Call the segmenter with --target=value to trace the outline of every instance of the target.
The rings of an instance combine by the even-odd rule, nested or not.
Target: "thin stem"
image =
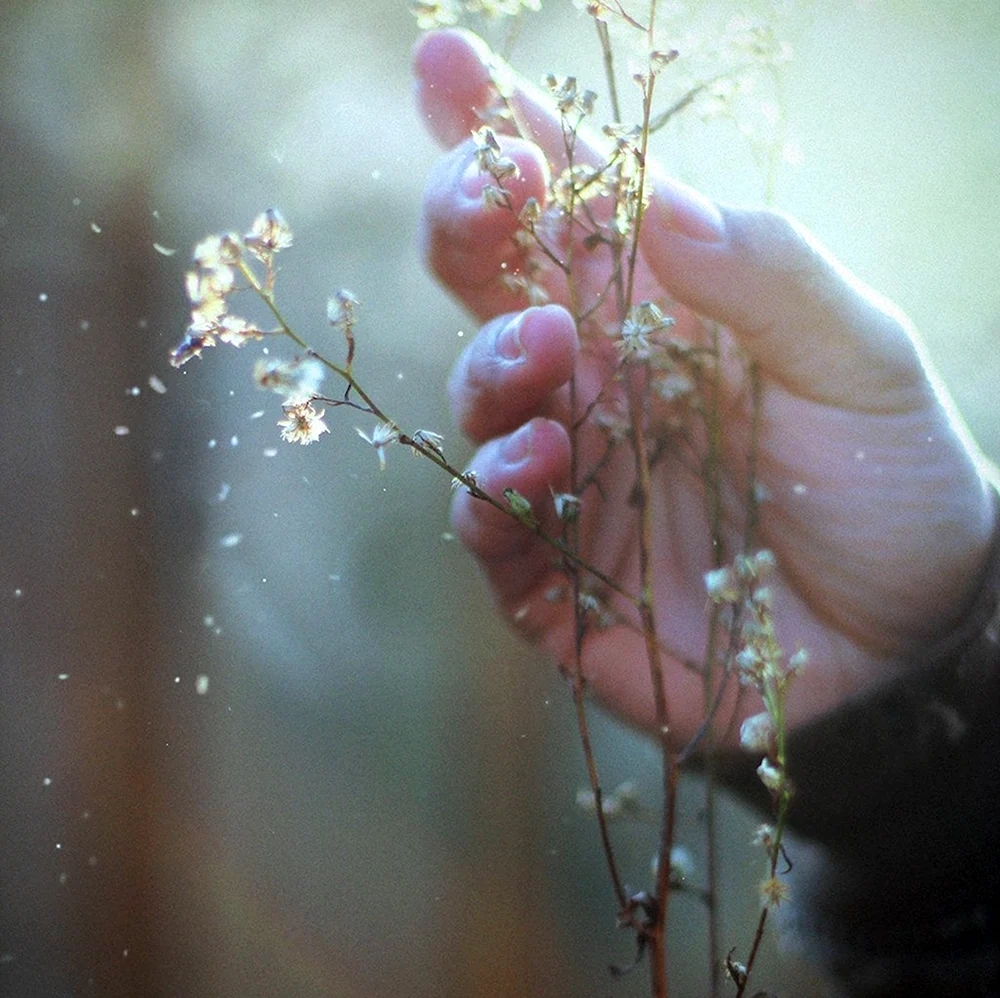
[[[574,619],[574,638],[572,672],[572,689],[577,726],[591,790],[594,796],[597,821],[602,850],[620,913],[627,908],[627,893],[618,866],[603,805],[603,790],[601,786],[589,728],[584,692],[583,647],[587,623],[581,600],[580,572],[577,561],[566,566],[571,582]],[[575,223],[576,193],[573,173],[577,129],[569,129],[563,116],[562,131],[570,185],[570,193],[567,211],[567,227],[570,233],[565,253],[565,269],[570,310],[578,330],[580,326],[577,284],[573,265],[575,244],[572,234]],[[577,396],[578,388],[575,368],[569,380],[570,438],[570,493],[579,496],[579,438],[580,422],[573,418],[578,406]],[[563,541],[579,560],[579,524],[575,521],[565,524]]]
[[[652,488],[645,427],[649,377],[628,377],[628,397],[632,444],[636,466],[640,588],[639,612],[644,636],[655,708],[657,734],[661,749],[663,792],[663,810],[659,846],[660,860],[657,879],[655,917],[647,932],[650,950],[651,993],[654,998],[668,998],[666,935],[670,895],[670,862],[674,833],[678,771],[672,754],[668,709],[655,613]],[[650,70],[643,93],[643,121],[639,165],[636,214],[626,276],[627,286],[620,302],[622,319],[627,315],[632,304],[638,248],[642,222],[646,159],[655,74]],[[652,51],[656,6],[656,0],[651,0],[647,38],[648,48]]]
[[[486,502],[501,512],[520,523],[545,543],[634,606],[639,605],[639,597],[631,593],[608,575],[575,552],[561,539],[550,535],[536,520],[520,515],[506,502],[498,499],[480,487],[471,476],[455,467],[436,449],[404,433],[397,422],[385,413],[364,389],[353,374],[316,351],[293,331],[278,308],[271,293],[262,285],[245,261],[239,260],[238,267],[252,288],[267,305],[284,333],[306,353],[343,379],[351,390],[363,400],[368,412],[397,431],[399,442],[419,453],[458,480],[476,498]]]
[[[595,19],[595,24],[603,56],[604,69],[612,111],[613,121],[618,122],[622,120],[614,70],[613,50],[610,39],[610,34],[607,24],[599,19]]]
[[[703,700],[705,713],[704,756],[704,811],[706,846],[707,910],[709,991],[711,998],[717,998],[719,991],[719,937],[717,895],[717,833],[716,820],[715,751],[713,722],[716,708],[715,682],[716,646],[720,622],[721,605],[713,604],[708,625],[704,670]],[[713,569],[725,563],[726,554],[723,546],[721,480],[722,451],[720,338],[718,325],[712,325],[712,345],[716,361],[712,368],[711,386],[707,416],[708,444],[704,472],[711,540]],[[725,680],[719,682],[720,690]]]

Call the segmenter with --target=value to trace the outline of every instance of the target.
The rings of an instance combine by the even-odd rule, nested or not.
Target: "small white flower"
[[[740,597],[739,587],[734,571],[729,567],[722,567],[705,573],[704,578],[705,587],[711,600],[716,603],[736,603]]]
[[[241,251],[238,237],[232,234],[208,236],[195,246],[193,253],[193,259],[196,265],[207,270],[215,271],[235,265],[240,259]]]
[[[764,786],[773,792],[778,792],[784,784],[784,777],[782,771],[767,758],[764,758],[761,762],[757,769],[757,774]]]
[[[327,311],[328,320],[331,326],[348,325],[353,324],[356,310],[360,304],[359,300],[353,293],[346,289],[342,289],[328,300]]]
[[[753,754],[769,752],[777,732],[773,719],[766,711],[747,718],[743,721],[740,730],[740,743],[743,750]]]
[[[787,667],[789,672],[796,674],[802,673],[808,663],[809,656],[806,649],[800,648],[792,655],[788,661]]]
[[[443,455],[442,445],[444,439],[442,435],[433,431],[422,429],[418,429],[413,435],[413,441],[417,443],[439,455]],[[420,453],[415,447],[410,452],[416,457]]]
[[[581,497],[570,493],[557,493],[552,490],[552,497],[556,514],[560,521],[566,523],[570,523],[574,522],[578,519],[581,507]]]

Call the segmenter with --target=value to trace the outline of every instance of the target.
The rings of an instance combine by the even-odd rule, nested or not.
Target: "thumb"
[[[750,356],[759,362],[763,374],[802,398],[851,410],[884,413],[904,412],[926,404],[930,389],[910,328],[902,315],[831,256],[802,226],[778,212],[717,206],[697,192],[662,175],[652,175],[650,204],[643,221],[642,245],[645,261],[654,276],[679,303],[710,319],[727,325]]]

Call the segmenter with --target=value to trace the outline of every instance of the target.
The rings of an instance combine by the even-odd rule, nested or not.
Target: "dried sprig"
[[[270,337],[290,339],[296,350],[287,359],[267,352],[254,363],[253,381],[281,396],[280,437],[305,446],[330,433],[326,415],[347,406],[369,420],[355,432],[374,450],[381,470],[394,443],[442,468],[464,501],[486,502],[547,545],[563,578],[541,598],[572,613],[574,648],[564,668],[570,680],[589,782],[577,803],[595,816],[618,910],[618,924],[635,934],[637,959],[650,956],[652,995],[666,996],[666,927],[672,890],[694,891],[708,909],[711,992],[717,997],[722,966],[742,995],[752,972],[768,913],[789,895],[778,860],[784,856],[783,834],[794,791],[788,772],[785,705],[789,688],[806,661],[804,651],[787,658],[778,643],[768,578],[776,566],[773,554],[756,546],[753,525],[766,492],[751,472],[746,494],[747,530],[736,551],[722,528],[724,438],[728,412],[720,385],[724,365],[729,379],[742,359],[723,356],[717,331],[697,321],[680,336],[674,326],[672,301],[643,299],[651,293],[636,277],[640,240],[650,196],[646,173],[650,135],[690,108],[700,115],[732,115],[754,72],[776,70],[791,54],[770,26],[746,19],[731,21],[718,47],[723,65],[711,74],[702,73],[686,37],[666,45],[658,33],[656,0],[643,17],[622,0],[574,0],[593,19],[605,64],[607,99],[573,75],[546,74],[543,82],[561,123],[563,149],[551,159],[547,193],[516,208],[510,189],[520,170],[504,149],[503,135],[522,130],[510,77],[499,60],[491,65],[494,99],[472,136],[486,209],[513,213],[518,266],[497,273],[497,281],[531,305],[555,299],[568,304],[584,349],[608,360],[606,383],[581,403],[574,377],[567,388],[572,459],[569,479],[543,503],[449,463],[440,434],[424,428],[408,434],[371,395],[355,375],[359,301],[350,291],[338,291],[328,301],[327,320],[346,357],[339,363],[303,340],[287,323],[276,300],[277,255],[293,244],[292,229],[276,208],[260,213],[243,236],[225,232],[198,243],[185,285],[192,310],[187,332],[170,357],[176,367],[218,345],[239,347]],[[651,815],[630,783],[603,793],[589,734],[583,665],[583,647],[593,632],[625,626],[644,639],[662,761],[662,812],[656,856],[670,856],[670,864],[653,863],[651,888],[633,891],[625,887],[608,826],[612,820]],[[702,661],[685,663],[705,681],[705,715],[696,735],[681,746],[671,728],[663,655],[668,645],[654,609],[653,511],[660,498],[652,469],[671,460],[700,479],[712,528],[713,556],[706,574],[706,650]],[[769,860],[757,930],[746,963],[722,955],[716,934],[711,762],[714,718],[731,678],[763,706],[741,726],[740,743],[757,760],[762,792],[770,795],[775,821],[757,836]],[[609,468],[626,449],[636,473],[623,514],[635,516],[637,593],[583,554],[590,518],[603,501]],[[705,885],[701,887],[673,832],[679,766],[699,750],[707,760]],[[489,20],[517,18],[540,7],[539,0],[409,0],[420,28],[451,26],[471,14]],[[639,122],[623,120],[610,27],[636,37],[640,54],[631,74],[643,110]],[[271,330],[231,312],[234,298],[245,290],[258,297],[275,321]],[[578,155],[582,137],[605,106],[612,120],[602,126],[605,154]],[[603,268],[607,283],[596,290],[579,276],[584,267],[589,276]],[[783,115],[761,105],[775,135],[783,131]],[[319,394],[326,376],[342,382],[343,393]],[[760,401],[748,366],[749,397],[755,420]],[[579,444],[584,431],[601,443],[603,453]],[[654,110],[654,96],[671,91],[666,106]],[[526,603],[513,616],[522,622],[531,609]],[[764,140],[748,126],[746,134],[763,147]],[[747,464],[756,467],[755,438]]]

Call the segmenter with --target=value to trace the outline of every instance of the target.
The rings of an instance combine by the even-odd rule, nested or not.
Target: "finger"
[[[451,376],[449,388],[452,408],[456,421],[466,435],[478,442],[511,432],[548,407],[554,392],[568,381],[572,374],[579,346],[575,325],[570,315],[561,307],[552,305],[499,316],[488,323],[459,359]]]
[[[443,146],[452,148],[484,124],[486,114],[499,103],[498,82],[503,88],[514,120],[496,130],[518,135],[539,144],[552,164],[565,165],[566,151],[561,119],[549,97],[520,76],[476,35],[461,29],[448,29],[428,33],[418,41],[413,58],[418,106],[430,131]],[[574,150],[574,161],[598,166],[607,159],[600,140],[581,128]]]
[[[538,418],[530,421],[512,434],[491,440],[478,451],[472,463],[477,483],[487,492],[499,498],[506,489],[514,489],[530,503],[535,514],[544,520],[551,505],[550,488],[558,489],[568,473],[570,454],[569,437],[564,427],[556,422]],[[454,529],[464,544],[482,560],[491,581],[503,599],[514,599],[533,585],[538,573],[549,568],[549,552],[533,533],[498,509],[462,489],[453,504],[452,517]]]
[[[500,280],[500,275],[520,273],[526,252],[512,238],[519,229],[517,214],[531,196],[543,203],[548,182],[548,168],[541,150],[535,145],[516,138],[504,138],[501,142],[502,153],[517,164],[518,174],[504,183],[510,198],[510,206],[491,207],[483,204],[482,189],[495,181],[480,170],[474,143],[470,140],[455,148],[440,161],[430,178],[424,202],[421,229],[422,249],[430,269],[477,317],[486,318],[511,310],[519,301]]]
[[[729,326],[765,374],[802,398],[857,411],[905,412],[926,404],[930,389],[907,323],[895,309],[844,268],[798,224],[775,212],[720,208],[696,192],[654,171],[651,178],[651,199],[641,235],[645,261],[654,275],[675,299],[699,313]]]

